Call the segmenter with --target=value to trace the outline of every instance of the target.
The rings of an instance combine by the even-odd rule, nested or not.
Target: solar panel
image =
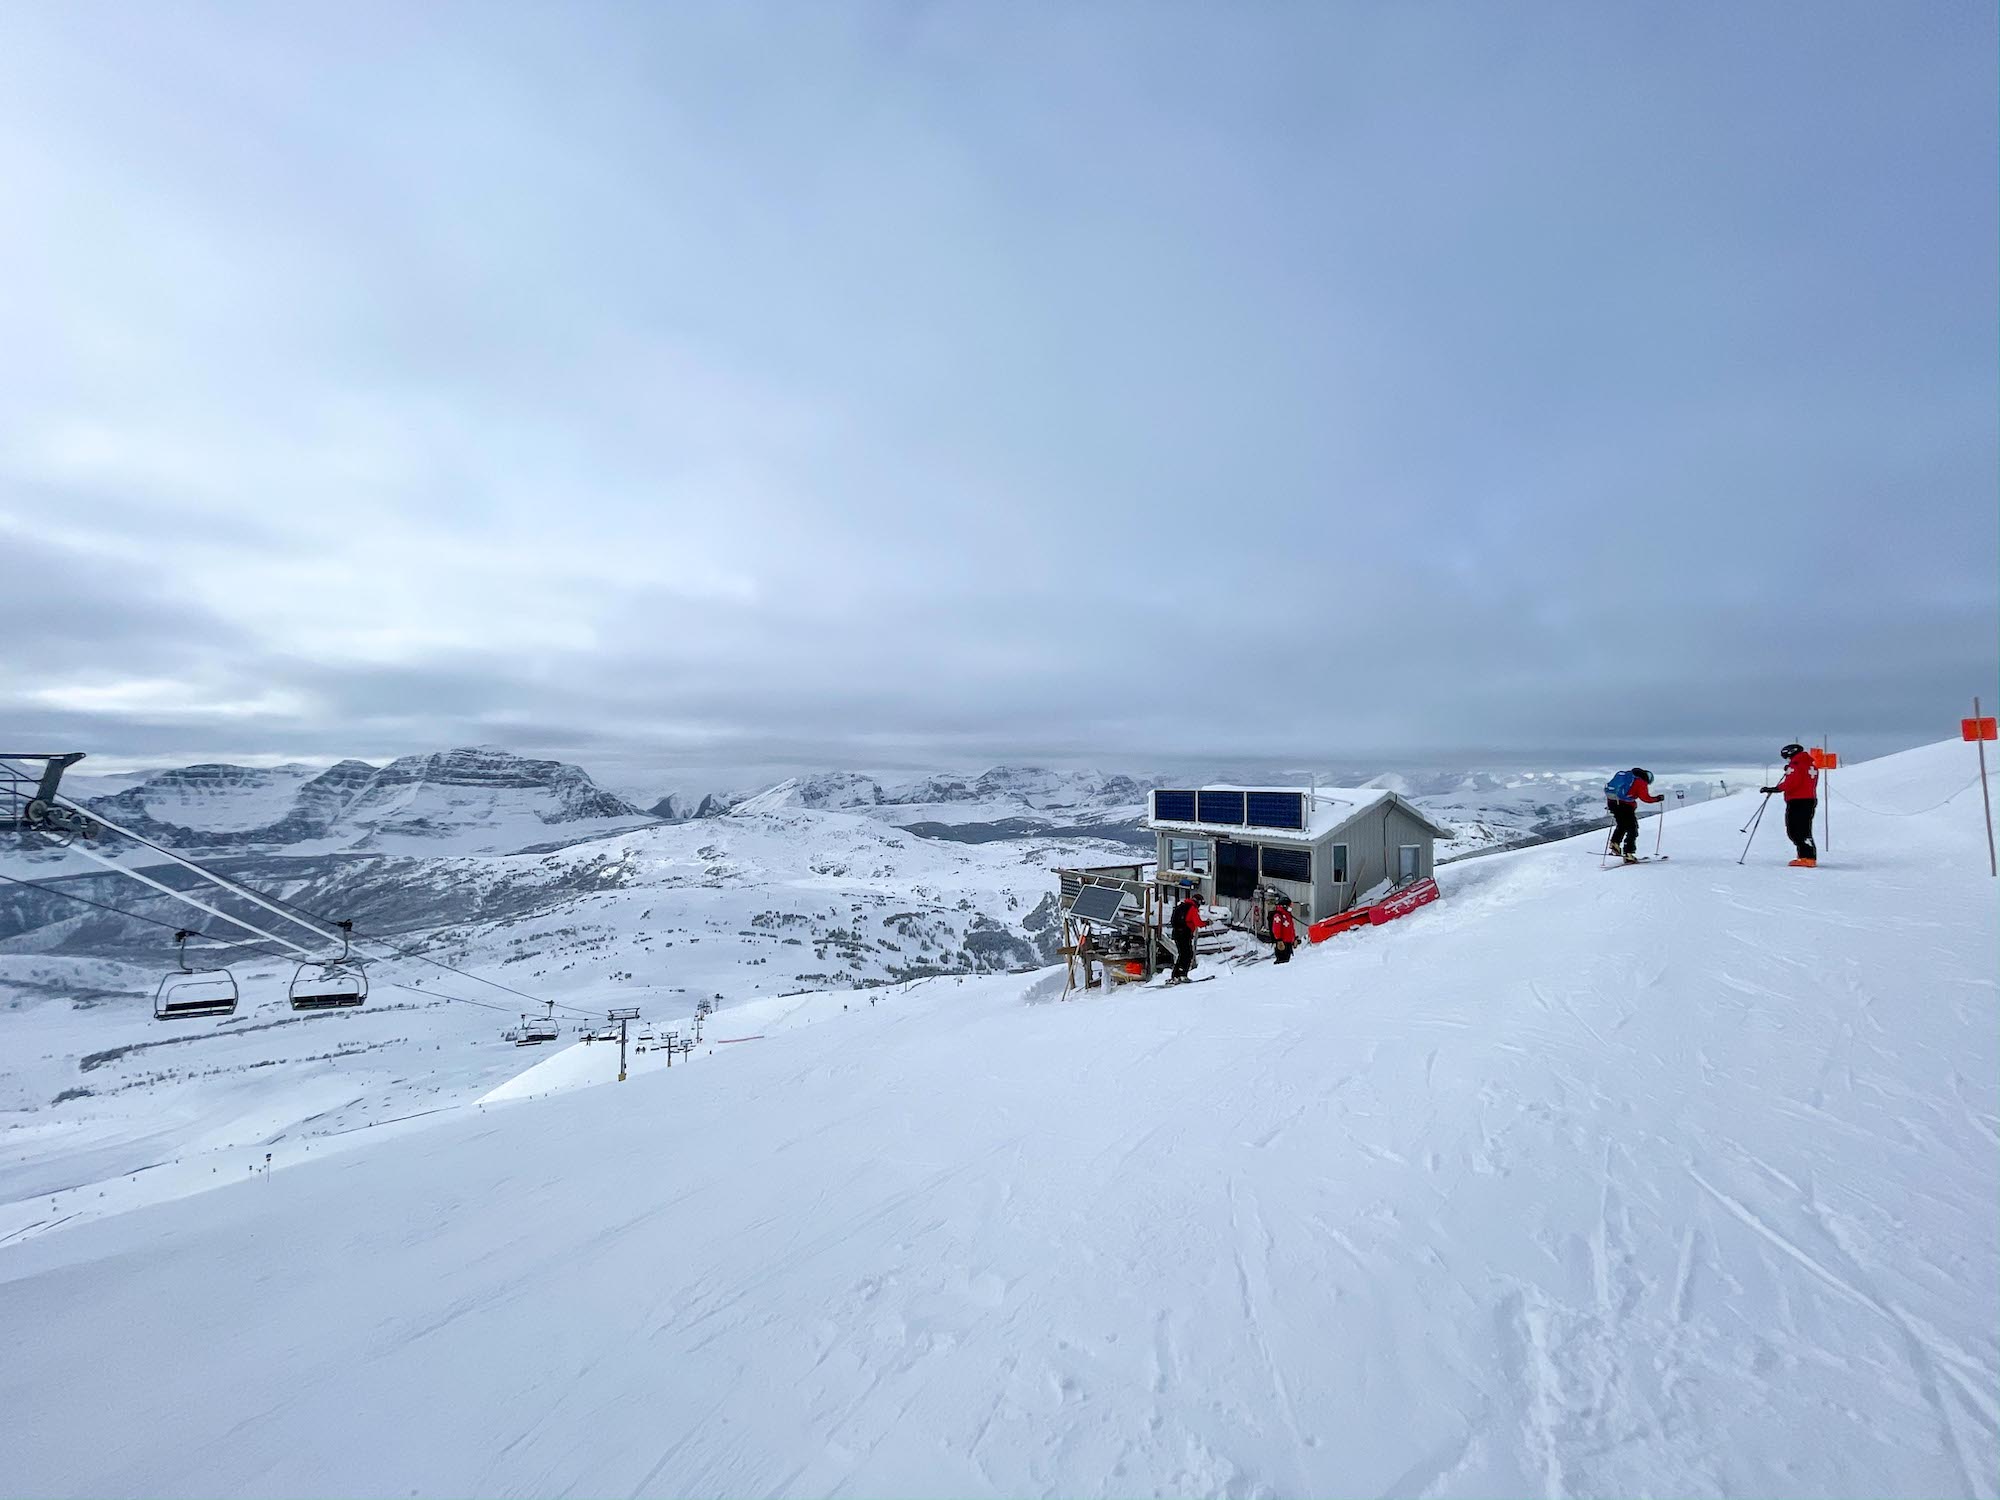
[[[1252,826],[1298,830],[1304,827],[1304,795],[1296,792],[1252,792],[1247,795],[1247,822]]]
[[[1308,850],[1268,847],[1262,849],[1262,872],[1267,879],[1280,879],[1300,883],[1311,883],[1311,856]]]
[[[1198,795],[1199,822],[1211,824],[1242,825],[1245,820],[1245,794],[1240,791],[1223,791],[1201,790]]]
[[[1096,922],[1107,922],[1114,919],[1124,902],[1125,894],[1121,887],[1089,885],[1081,888],[1070,906],[1071,915],[1077,919]]]
[[[1193,790],[1156,790],[1153,794],[1153,815],[1156,820],[1190,822],[1196,821],[1196,796]]]

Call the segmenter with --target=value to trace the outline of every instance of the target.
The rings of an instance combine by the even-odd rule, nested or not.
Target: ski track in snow
[[[0,1227],[0,1315],[16,1338],[0,1374],[0,1469],[21,1492],[202,1494],[1473,1495],[2000,1493],[2000,1064],[1991,940],[1996,909],[1977,826],[1946,812],[1883,831],[1842,826],[1840,856],[1805,876],[1764,848],[1739,868],[1739,805],[1677,811],[1673,862],[1615,882],[1565,844],[1455,869],[1444,901],[1406,920],[1198,987],[1053,999],[1046,985],[1008,976],[921,984],[849,1011],[839,995],[758,1000],[745,1012],[765,1039],[603,1085],[606,1049],[570,1048],[492,1099],[353,1134],[216,1192],[169,1161],[126,1211],[59,1225],[44,1194]],[[1921,805],[1958,762],[1940,746],[1840,773],[1882,806]],[[328,1073],[324,1111],[353,1108]]]

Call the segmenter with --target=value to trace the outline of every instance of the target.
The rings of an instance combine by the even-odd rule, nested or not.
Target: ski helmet
[[[1635,779],[1642,780],[1650,783],[1653,779],[1651,772],[1641,767],[1634,767],[1631,773]]]
[[[1781,757],[1788,760],[1797,755],[1804,753],[1804,747],[1796,743],[1789,743],[1781,748],[1780,753]]]

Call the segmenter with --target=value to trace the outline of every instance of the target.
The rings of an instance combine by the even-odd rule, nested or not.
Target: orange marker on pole
[[[1814,770],[1824,779],[1825,774],[1838,767],[1839,759],[1837,754],[1820,747],[1814,747],[1810,751]],[[1825,795],[1821,800],[1823,830],[1825,834],[1824,846],[1830,850],[1830,783],[1827,783]]]
[[[1990,799],[1984,749],[1984,742],[2000,738],[2000,722],[1992,717],[1982,717],[1980,701],[1976,695],[1973,701],[1974,717],[1961,721],[1961,738],[1977,743],[1980,768],[1980,779],[1989,845],[1989,862],[1991,873],[2000,879],[2000,859],[1996,858]]]

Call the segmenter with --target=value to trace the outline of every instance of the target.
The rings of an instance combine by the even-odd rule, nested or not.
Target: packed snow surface
[[[1743,796],[1671,814],[1664,863],[1602,870],[1593,837],[1451,867],[1444,900],[1401,921],[1197,985],[1055,1000],[1061,983],[1001,975],[858,994],[756,999],[712,1019],[709,1048],[616,1085],[604,1043],[546,1058],[506,1103],[472,1104],[277,1162],[279,1170],[71,1225],[26,1225],[0,1251],[0,1472],[9,1491],[41,1494],[795,1494],[1992,1495],[2000,1492],[2000,1027],[1996,1027],[1995,900],[1966,747],[1949,744],[1839,773],[1823,867],[1789,870],[1774,810],[1742,866]]]

